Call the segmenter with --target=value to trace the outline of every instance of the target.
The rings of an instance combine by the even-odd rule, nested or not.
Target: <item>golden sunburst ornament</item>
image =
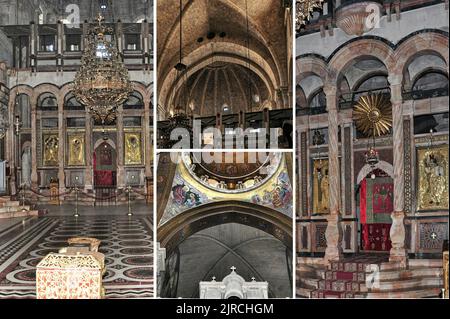
[[[360,98],[354,107],[353,114],[357,129],[365,135],[375,137],[387,134],[392,126],[392,112],[391,103],[387,95],[381,94],[369,94]]]

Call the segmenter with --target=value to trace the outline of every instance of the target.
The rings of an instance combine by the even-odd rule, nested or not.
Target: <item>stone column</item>
[[[150,178],[152,177],[152,171],[151,158],[153,146],[152,145],[152,141],[150,135],[150,97],[148,100],[144,99],[144,110],[143,125],[144,143],[144,147],[143,151],[145,160],[145,177]]]
[[[94,154],[93,145],[94,141],[93,140],[92,117],[90,113],[86,109],[85,116],[85,156],[86,160],[85,173],[84,181],[85,185],[85,191],[93,189],[93,152]]]
[[[31,187],[35,189],[38,187],[38,183],[37,162],[38,162],[37,157],[37,99],[32,96],[30,101],[31,107],[31,162],[32,160],[31,167]]]
[[[394,200],[393,202],[394,210],[391,215],[392,221],[390,232],[390,237],[392,245],[389,261],[399,263],[401,267],[405,268],[407,265],[407,255],[405,247],[405,231],[404,220],[405,216],[404,209],[404,184],[403,173],[404,169],[403,138],[403,123],[402,100],[401,88],[402,80],[402,75],[390,75],[388,79],[390,84],[393,122],[393,159],[394,181]]]
[[[18,136],[15,135],[15,126],[14,128],[15,113],[16,93],[10,92],[9,111],[9,123],[10,125],[7,131],[5,147],[5,159],[7,159],[10,170],[10,194],[15,195],[17,191],[16,179],[17,171],[17,167],[16,160],[17,154]]]
[[[328,223],[325,235],[327,243],[327,246],[324,259],[328,262],[338,260],[342,257],[342,249],[341,245],[342,231],[340,222],[341,218],[340,213],[340,178],[339,159],[338,136],[338,118],[336,86],[334,85],[328,85],[323,88],[326,95],[328,116],[328,147],[329,169],[329,213],[326,218]]]
[[[124,138],[123,115],[123,109],[122,105],[118,107],[117,112],[117,168],[117,184],[118,188],[126,187],[125,183],[124,158]]]
[[[64,97],[60,97],[58,100],[58,170],[59,190],[60,194],[65,191],[65,179],[64,166],[65,162],[64,153],[66,143],[65,142],[66,138],[65,137],[65,128],[66,124],[64,120]]]

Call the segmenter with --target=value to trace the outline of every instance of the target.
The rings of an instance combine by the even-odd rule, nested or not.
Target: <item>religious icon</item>
[[[141,143],[141,137],[140,133],[132,133],[126,132],[128,133],[125,133],[125,164],[128,165],[138,165],[142,164]]]
[[[68,165],[71,166],[80,166],[85,165],[85,151],[84,144],[85,140],[84,133],[73,133],[68,135],[69,148],[69,152]]]
[[[417,154],[419,174],[418,185],[418,210],[441,209],[448,209],[448,149],[446,145],[436,146],[438,147],[419,149],[417,150]]]
[[[43,136],[43,165],[46,166],[57,166],[58,164],[58,157],[59,139],[57,134],[47,134]]]
[[[328,212],[329,206],[329,178],[328,159],[317,159],[313,161],[313,213],[320,214]]]

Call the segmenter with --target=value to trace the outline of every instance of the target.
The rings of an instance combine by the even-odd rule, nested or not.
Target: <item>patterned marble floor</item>
[[[115,215],[100,215],[75,218],[70,216],[60,216],[19,218],[15,221],[11,220],[0,228],[0,298],[35,298],[35,267],[44,256],[51,252],[56,252],[61,248],[67,246],[67,239],[76,236],[91,236],[101,240],[99,251],[105,255],[105,262],[107,270],[103,278],[103,282],[106,292],[106,298],[153,298],[153,253],[152,224],[150,217],[142,215],[136,215],[129,218]]]

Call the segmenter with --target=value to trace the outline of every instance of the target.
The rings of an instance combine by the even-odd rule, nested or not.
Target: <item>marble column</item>
[[[152,158],[151,158],[153,146],[152,145],[151,135],[150,128],[150,99],[146,100],[144,100],[145,109],[144,110],[143,125],[144,143],[144,147],[143,151],[145,160],[145,177],[147,178],[151,178],[152,176],[152,167],[151,162]]]
[[[122,105],[117,108],[117,151],[116,149],[117,155],[117,184],[118,188],[122,188],[126,186],[125,183],[124,158],[124,138],[123,115],[123,109]]]
[[[393,127],[393,159],[394,181],[394,199],[393,204],[394,210],[391,215],[392,221],[390,232],[391,246],[389,261],[398,263],[403,268],[407,266],[407,253],[405,247],[405,231],[404,220],[405,216],[404,207],[404,184],[403,173],[404,169],[403,136],[403,123],[402,100],[402,94],[401,90],[402,84],[402,77],[400,73],[399,75],[390,75],[388,79],[390,84],[392,109]]]
[[[16,178],[17,173],[16,170],[16,160],[17,154],[18,136],[15,135],[15,128],[14,123],[15,117],[15,113],[16,93],[10,92],[9,111],[9,123],[10,125],[7,131],[5,147],[6,152],[5,157],[8,161],[8,163],[10,170],[10,194],[15,195],[17,191]]]
[[[64,98],[60,97],[58,100],[58,170],[59,192],[62,193],[65,191],[65,180],[64,165],[65,161],[64,156],[65,144],[66,146],[65,139],[65,131],[64,112]]]
[[[37,166],[38,162],[37,155],[37,98],[32,97],[31,101],[31,163],[31,187],[37,190],[38,184],[38,179]]]
[[[341,243],[342,235],[340,209],[340,178],[339,159],[338,136],[338,121],[337,98],[337,90],[335,85],[328,85],[323,88],[326,95],[328,116],[328,147],[329,169],[329,213],[326,217],[327,221],[327,228],[325,234],[327,246],[324,259],[328,262],[341,259],[342,255],[342,250]]]
[[[85,171],[84,181],[85,185],[85,191],[92,190],[93,188],[93,152],[94,154],[93,145],[93,138],[92,117],[88,110],[86,110],[85,117],[85,156],[86,160]]]

